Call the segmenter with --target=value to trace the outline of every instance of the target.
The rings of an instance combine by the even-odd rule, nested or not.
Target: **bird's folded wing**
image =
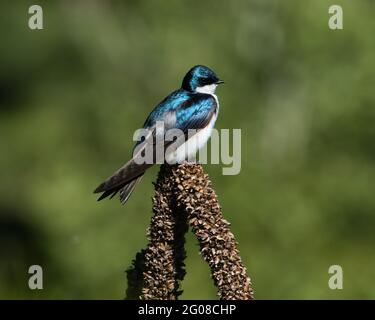
[[[155,118],[152,122],[149,122],[148,133],[144,140],[136,145],[135,152],[130,160],[102,183],[100,186],[95,189],[94,193],[108,192],[116,189],[139,177],[150,167],[155,163],[142,162],[146,148],[152,148],[154,160],[158,147],[163,147],[165,151],[167,147],[173,143],[173,148],[177,148],[187,140],[190,128],[198,130],[205,128],[210,122],[216,111],[217,107],[215,99],[209,95],[199,94],[193,98],[183,102],[178,108],[161,113],[159,117]],[[181,135],[175,137],[175,141],[166,141],[163,139],[163,145],[157,145],[157,137],[156,122],[158,121],[164,122],[164,131],[171,129],[180,129]],[[170,149],[168,151],[174,151]]]
[[[197,130],[205,128],[210,122],[217,111],[217,104],[215,98],[210,95],[204,94],[199,94],[195,99],[191,99],[188,103],[183,104],[180,108],[176,110],[176,122],[175,127],[182,130],[186,135],[189,129],[195,129]]]

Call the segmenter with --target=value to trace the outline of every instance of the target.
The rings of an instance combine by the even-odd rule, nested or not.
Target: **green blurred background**
[[[0,145],[1,149],[0,220],[0,298],[65,299],[123,299],[127,285],[124,270],[128,268],[136,253],[147,244],[145,232],[151,218],[151,200],[157,168],[151,169],[124,208],[117,200],[98,202],[92,192],[99,183],[129,158],[134,130],[140,127],[153,106],[171,91],[179,87],[184,74],[193,65],[204,64],[215,70],[227,83],[217,91],[222,105],[216,128],[242,128],[242,170],[238,176],[222,176],[222,165],[206,165],[227,218],[238,241],[241,255],[251,275],[258,299],[300,298],[307,299],[375,298],[375,162],[375,99],[374,95],[375,63],[375,2],[371,0],[345,1],[306,0],[198,1],[41,1],[0,2]],[[199,255],[196,240],[190,232],[187,239],[187,273],[183,286],[183,299],[217,298],[207,267]],[[42,265],[44,272],[44,289],[32,291],[27,287],[28,267],[33,264]],[[31,4],[41,4],[44,11],[44,30],[33,31],[28,28],[28,9]],[[328,28],[328,7],[333,4],[343,5],[345,29],[333,31]],[[335,264],[342,265],[344,272],[344,290],[328,289],[328,267]]]

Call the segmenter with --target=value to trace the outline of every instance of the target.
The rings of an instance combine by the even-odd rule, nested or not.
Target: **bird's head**
[[[219,84],[224,83],[224,81],[220,80],[216,74],[209,68],[201,65],[198,65],[191,68],[185,76],[182,83],[182,89],[192,92],[196,92],[212,94],[214,93],[216,88]]]

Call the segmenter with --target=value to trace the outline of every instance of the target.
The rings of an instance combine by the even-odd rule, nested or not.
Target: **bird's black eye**
[[[208,85],[213,83],[212,80],[213,79],[206,78],[202,78],[200,81],[200,86],[203,86]]]

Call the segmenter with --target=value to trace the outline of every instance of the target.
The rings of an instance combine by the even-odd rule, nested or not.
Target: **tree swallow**
[[[143,128],[148,130],[151,133],[141,142],[137,142],[134,148],[132,159],[119,169],[111,176],[104,181],[93,193],[102,193],[98,201],[110,196],[111,198],[119,192],[120,196],[120,201],[124,204],[147,169],[155,163],[141,163],[138,161],[147,146],[155,145],[156,128],[156,124],[162,122],[164,126],[165,130],[176,129],[184,134],[183,142],[176,144],[175,148],[165,152],[163,155],[165,161],[169,163],[180,163],[189,158],[205,145],[210,136],[218,115],[219,107],[219,102],[215,92],[216,88],[219,84],[224,83],[209,67],[198,65],[188,71],[183,80],[181,88],[173,92],[157,105],[145,121]],[[164,147],[168,147],[172,141],[163,141]],[[187,134],[191,129],[195,129],[193,137]]]

